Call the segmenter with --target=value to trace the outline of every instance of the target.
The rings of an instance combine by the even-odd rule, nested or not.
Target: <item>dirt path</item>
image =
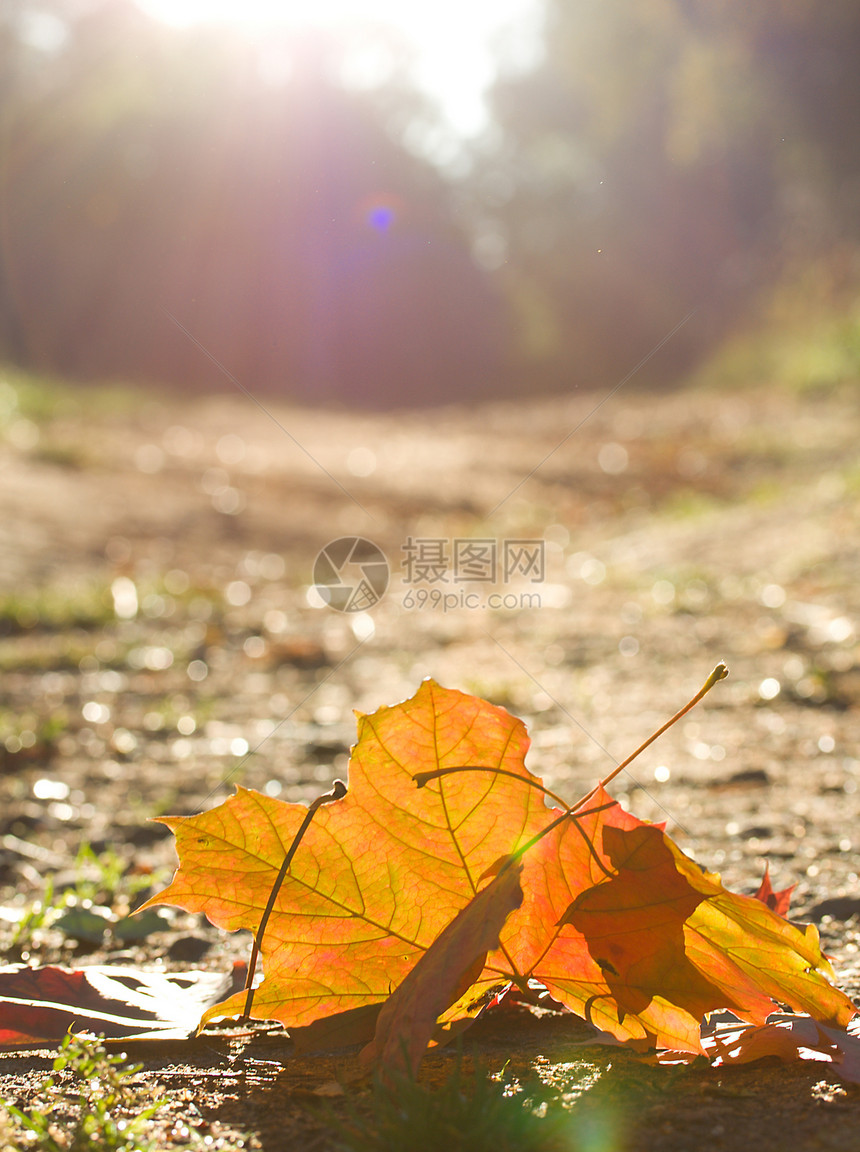
[[[292,800],[308,800],[345,772],[355,709],[370,710],[412,694],[425,675],[501,703],[526,720],[533,736],[532,768],[571,799],[590,786],[691,695],[720,658],[730,666],[731,678],[635,764],[618,797],[643,819],[664,819],[685,850],[739,891],[753,891],[768,860],[776,887],[794,884],[796,916],[817,921],[844,990],[860,995],[860,573],[856,391],[801,399],[770,390],[741,395],[619,395],[590,418],[594,397],[373,417],[271,408],[272,420],[243,397],[109,404],[93,393],[36,418],[7,405],[6,438],[0,446],[0,905],[13,912],[34,900],[48,871],[73,887],[78,844],[114,850],[141,869],[170,870],[173,845],[150,815],[196,811],[240,782]],[[589,1048],[589,1092],[563,1022],[552,1018],[481,1039],[491,1061],[504,1051],[568,1080],[582,1107],[613,1115],[608,1149],[746,1148],[860,1148],[860,1089],[840,1085],[824,1064],[671,1075]],[[319,1130],[301,1095],[330,1067],[290,1058],[288,1040],[260,1038],[250,1046],[217,1038],[179,1058],[147,1057],[172,1094],[189,1091],[200,1116],[257,1134],[264,1147],[282,1147],[285,1122],[308,1138]],[[170,913],[171,929],[132,947],[84,952],[55,929],[35,927],[18,950],[33,962],[194,962],[224,968],[247,947],[180,913]],[[308,602],[314,557],[332,539],[367,536],[386,553],[392,572],[388,593],[370,612],[340,613]],[[544,578],[520,571],[495,589],[511,607],[487,607],[490,585],[454,579],[453,552],[467,539],[496,542],[498,564],[514,541],[543,541]],[[25,1099],[33,1061],[5,1055],[0,1062],[7,1092]],[[445,553],[436,585],[405,584],[407,556],[429,561]],[[0,944],[10,945],[15,923],[0,919]],[[212,1089],[204,1070],[232,1068]]]

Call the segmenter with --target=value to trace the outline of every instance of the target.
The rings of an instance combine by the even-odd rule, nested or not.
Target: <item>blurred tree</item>
[[[344,46],[321,36],[271,35],[264,43],[206,28],[178,31],[157,25],[124,0],[8,0],[0,10],[0,354],[27,365],[84,377],[117,375],[213,387],[218,371],[164,314],[166,308],[247,386],[286,390],[292,395],[382,404],[473,397],[499,389],[507,368],[523,387],[604,384],[622,375],[693,307],[700,309],[653,363],[661,377],[686,366],[742,312],[755,290],[779,274],[787,252],[795,259],[844,237],[856,246],[860,179],[860,6],[853,0],[639,0],[545,0],[545,58],[531,72],[504,77],[493,91],[494,129],[474,156],[469,182],[453,187],[428,160],[408,148],[430,115],[399,71],[383,85],[350,91],[341,80]]]
[[[307,399],[335,398],[372,404],[425,403],[474,395],[500,372],[504,311],[499,297],[470,256],[467,238],[454,222],[444,182],[430,164],[408,153],[387,131],[379,102],[346,90],[336,77],[336,46],[320,35],[272,37],[261,45],[206,28],[181,32],[160,27],[123,0],[99,0],[68,16],[69,4],[55,8],[61,33],[53,44],[27,42],[24,5],[0,29],[0,49],[15,64],[2,130],[2,351],[24,363],[78,376],[121,376],[212,386],[218,371],[164,315],[167,309],[247,387],[280,389]]]
[[[603,382],[621,375],[691,308],[700,308],[696,320],[677,335],[658,362],[661,375],[686,365],[743,309],[754,289],[779,273],[790,230],[797,235],[798,214],[834,217],[834,203],[856,199],[860,154],[860,74],[856,66],[860,44],[860,9],[855,0],[766,0],[751,6],[740,0],[643,0],[632,6],[619,0],[545,0],[544,60],[528,74],[506,77],[494,88],[493,103],[499,131],[482,157],[474,183],[475,213],[489,220],[509,256],[500,273],[519,318],[518,354],[522,372],[537,372],[559,385]],[[850,227],[844,212],[837,232]]]

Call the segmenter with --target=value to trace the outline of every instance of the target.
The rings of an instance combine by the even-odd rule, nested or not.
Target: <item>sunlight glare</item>
[[[226,24],[253,32],[274,28],[303,30],[310,27],[332,29],[374,25],[397,32],[415,52],[413,81],[438,102],[452,127],[465,137],[483,129],[487,119],[483,96],[496,75],[496,41],[503,42],[506,57],[516,56],[515,64],[528,64],[537,53],[539,6],[536,0],[436,0],[432,5],[401,0],[318,0],[312,5],[303,0],[136,0],[138,7],[162,23],[181,28],[197,24]]]

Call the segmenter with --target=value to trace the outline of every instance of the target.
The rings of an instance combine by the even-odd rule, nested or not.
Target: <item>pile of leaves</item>
[[[524,724],[500,708],[428,680],[405,702],[358,717],[358,739],[350,760],[348,790],[342,783],[308,809],[241,788],[223,804],[198,816],[165,818],[175,835],[180,865],[171,885],[149,903],[174,903],[228,930],[250,929],[256,941],[246,989],[206,1010],[200,1025],[223,1016],[279,1020],[304,1050],[363,1042],[363,1060],[389,1074],[415,1071],[428,1044],[447,1041],[511,988],[525,995],[538,983],[560,1004],[589,1023],[602,1040],[660,1052],[662,1059],[745,1059],[770,1051],[791,1059],[810,1048],[848,1078],[860,1080],[854,1004],[835,986],[814,925],[797,926],[783,917],[788,898],[764,885],[757,898],[733,894],[680,850],[661,826],[634,818],[600,784],[572,806],[548,791],[524,764],[529,743]],[[703,1021],[719,1011],[743,1023],[725,1040]],[[258,950],[265,977],[255,990],[251,983]],[[702,691],[726,673],[718,668]]]

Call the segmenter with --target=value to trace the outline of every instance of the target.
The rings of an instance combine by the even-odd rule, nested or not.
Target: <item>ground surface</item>
[[[345,772],[356,708],[368,711],[411,695],[425,676],[483,696],[525,718],[533,738],[531,769],[573,800],[686,701],[721,658],[732,676],[637,762],[617,793],[643,819],[664,819],[683,848],[737,891],[752,892],[768,860],[775,887],[796,884],[792,915],[817,922],[844,990],[860,996],[860,519],[857,444],[860,398],[856,390],[799,398],[771,388],[730,395],[620,393],[594,413],[597,396],[391,416],[320,414],[270,404],[273,419],[246,398],[116,400],[95,394],[38,403],[6,384],[0,460],[0,941],[10,961],[156,964],[228,971],[248,946],[177,910],[165,910],[171,925],[140,943],[79,944],[46,921],[21,919],[53,876],[55,895],[70,891],[121,914],[131,886],[75,859],[82,842],[133,866],[141,888],[162,886],[174,864],[171,837],[149,817],[209,807],[239,782],[291,800],[310,800]],[[860,1148],[860,1088],[841,1084],[825,1064],[671,1072],[644,1067],[619,1051],[577,1048],[571,1019],[511,1017],[475,1028],[481,1058],[527,1079],[536,1070],[579,1110],[577,1123],[599,1149]],[[213,1036],[143,1052],[148,1081],[165,1086],[172,1116],[203,1132],[244,1131],[265,1148],[330,1146],[309,1100],[355,1055],[297,1059],[284,1035]],[[498,589],[513,607],[488,608],[489,585],[448,582],[419,586],[403,582],[406,541],[441,541],[445,552],[467,537],[504,541],[545,539],[546,579],[534,584],[520,574]],[[370,612],[346,614],[308,603],[314,557],[330,540],[358,534],[378,543],[393,568],[390,591]],[[17,1053],[0,1057],[3,1095],[33,1105],[49,1056]],[[451,1066],[445,1054],[427,1062],[431,1078]]]

